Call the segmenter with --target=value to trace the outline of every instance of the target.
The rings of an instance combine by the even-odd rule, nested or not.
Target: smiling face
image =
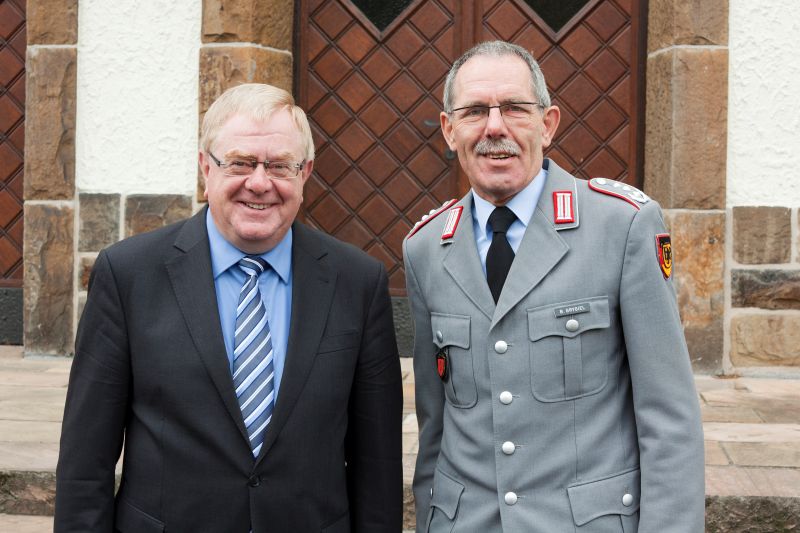
[[[455,116],[443,112],[440,117],[443,134],[450,148],[457,151],[460,163],[467,176],[474,191],[484,199],[496,205],[503,205],[526,186],[540,170],[543,160],[543,149],[550,145],[558,125],[561,113],[556,106],[541,109],[537,108],[530,117],[522,121],[501,116],[499,109],[492,109],[485,121],[477,123],[457,120]],[[531,70],[522,59],[513,55],[478,55],[468,60],[459,70],[454,81],[454,108],[476,105],[494,106],[512,102],[538,102],[532,91]]]
[[[217,166],[206,153],[201,151],[199,157],[206,184],[205,195],[216,226],[222,235],[232,244],[244,252],[252,254],[259,254],[270,250],[282,240],[295,218],[303,199],[302,193],[304,184],[312,171],[313,161],[306,162],[296,178],[289,180],[272,180],[266,173],[263,165],[259,165],[251,175],[238,177],[226,176],[223,169]],[[303,161],[305,152],[301,135],[290,114],[286,109],[278,109],[266,121],[259,121],[241,114],[234,115],[224,123],[218,132],[210,152],[220,160],[229,160],[234,157],[246,159],[299,162]]]

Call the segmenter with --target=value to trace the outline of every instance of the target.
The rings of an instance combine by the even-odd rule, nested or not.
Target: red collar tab
[[[575,218],[573,192],[569,190],[564,191],[553,191],[554,220],[555,224],[560,224],[575,223]]]
[[[440,239],[444,242],[453,238],[459,223],[463,210],[463,206],[456,206],[449,210],[447,219]]]
[[[650,199],[646,194],[636,188],[618,181],[605,178],[594,178],[589,181],[589,188],[604,194],[622,199],[637,209],[640,209],[640,205],[648,203]]]
[[[434,219],[443,212],[453,206],[458,200],[456,199],[451,199],[443,204],[442,206],[437,209],[431,210],[427,215],[423,215],[420,221],[416,223],[406,238],[409,238],[419,231],[423,227]]]

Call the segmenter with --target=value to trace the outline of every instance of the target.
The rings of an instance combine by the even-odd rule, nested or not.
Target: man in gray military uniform
[[[459,201],[450,201],[418,223],[404,242],[407,285],[415,326],[414,359],[419,446],[414,483],[418,532],[625,532],[692,533],[704,531],[704,457],[699,407],[673,286],[671,245],[658,204],[636,189],[608,179],[578,180],[542,155],[557,130],[561,111],[551,104],[540,67],[524,49],[501,41],[476,45],[455,62],[446,80],[441,127],[448,145],[456,152],[473,189]]]

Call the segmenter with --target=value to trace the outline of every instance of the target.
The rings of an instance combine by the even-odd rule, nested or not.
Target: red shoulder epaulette
[[[406,238],[409,238],[419,231],[420,229],[434,219],[439,215],[454,205],[459,200],[455,199],[451,199],[443,204],[440,208],[431,210],[427,215],[423,215],[422,219],[416,223]]]
[[[638,210],[640,209],[640,205],[644,205],[651,200],[645,193],[636,188],[618,181],[605,178],[592,178],[588,184],[590,189],[611,196],[624,200]]]

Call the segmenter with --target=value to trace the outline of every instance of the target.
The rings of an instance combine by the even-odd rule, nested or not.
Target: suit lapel
[[[317,354],[317,349],[325,328],[335,286],[335,276],[330,270],[325,257],[328,253],[322,241],[301,224],[296,222],[293,227],[292,272],[292,306],[289,336],[284,371],[281,381],[280,390],[271,421],[268,427],[258,461],[267,454],[287,420],[304,386]]]
[[[539,284],[569,251],[569,247],[559,235],[553,224],[553,213],[552,200],[553,192],[557,190],[574,190],[574,178],[561,169],[551,161],[547,160],[548,177],[536,208],[532,216],[513,262],[492,320],[492,328]]]
[[[456,204],[462,206],[464,210],[456,234],[445,255],[443,262],[443,266],[468,298],[491,320],[494,311],[495,305],[487,283],[476,247],[473,226],[472,201],[470,192]]]
[[[166,262],[166,266],[174,293],[198,353],[225,406],[245,439],[249,441],[235,393],[221,329],[210,255],[210,251],[205,223],[207,208],[202,210],[186,222],[173,245],[182,252]]]

